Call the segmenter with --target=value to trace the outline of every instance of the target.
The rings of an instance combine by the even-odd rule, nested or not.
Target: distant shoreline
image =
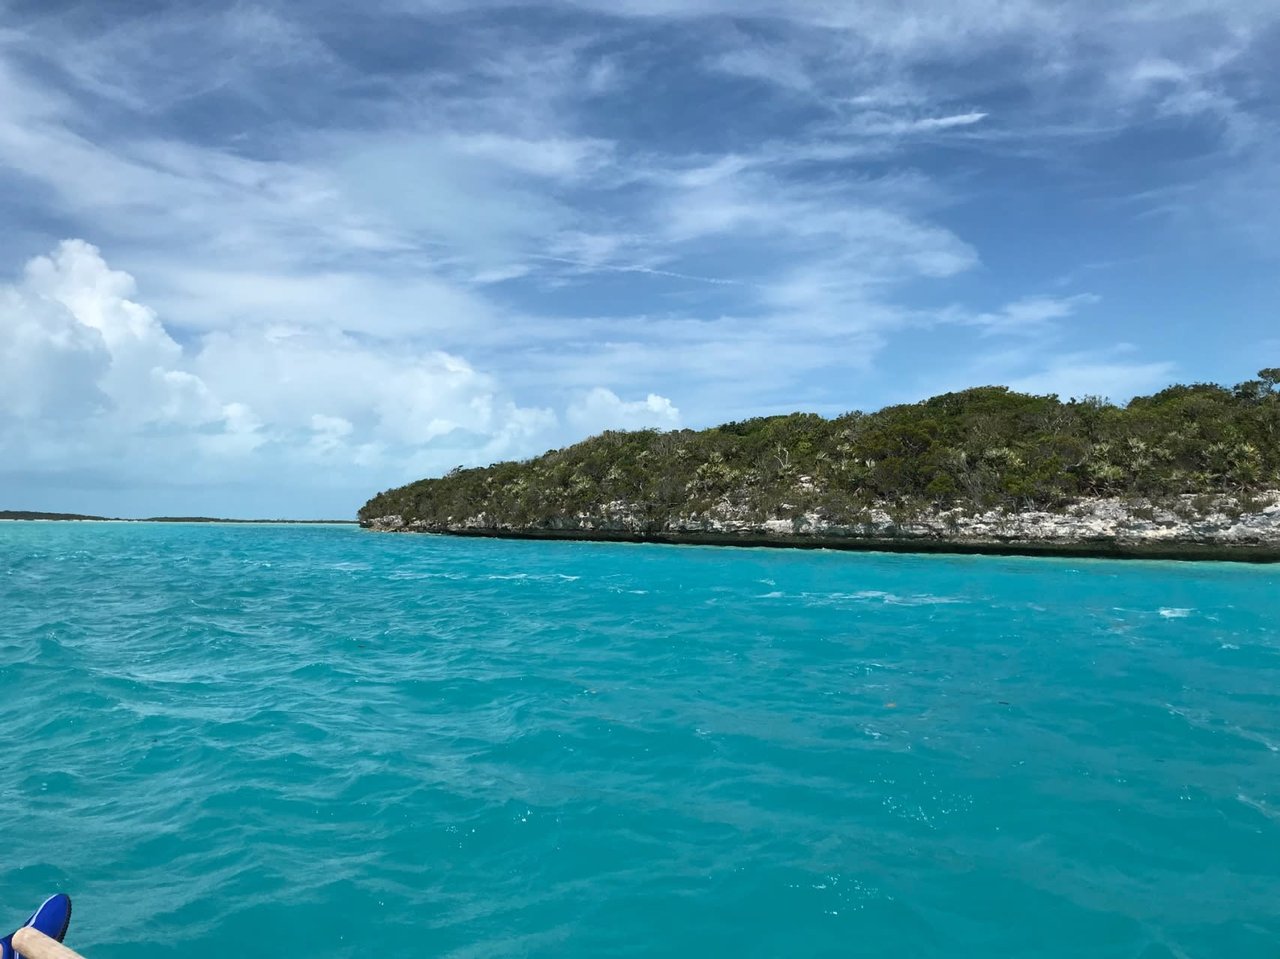
[[[256,525],[358,525],[356,520],[323,519],[319,520],[279,519],[244,519],[190,516],[130,518],[111,517],[83,514],[30,511],[0,510],[0,521],[96,522],[125,523],[190,523]]]

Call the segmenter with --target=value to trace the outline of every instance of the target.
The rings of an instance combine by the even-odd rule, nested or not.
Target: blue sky
[[[1280,7],[1271,0],[1172,0],[1129,3],[961,0],[858,4],[828,0],[577,0],[521,6],[486,0],[370,0],[364,3],[0,2],[0,508],[62,509],[128,515],[349,516],[372,492],[456,466],[531,455],[609,428],[702,426],[769,412],[864,410],[980,383],[1121,400],[1175,381],[1237,381],[1280,361]]]

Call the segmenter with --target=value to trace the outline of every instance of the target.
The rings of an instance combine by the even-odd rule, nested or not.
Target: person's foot
[[[23,926],[31,927],[60,942],[64,939],[71,917],[71,898],[64,894],[55,894],[42,903]],[[15,951],[12,945],[12,933],[0,939],[0,959],[22,959],[21,955]]]

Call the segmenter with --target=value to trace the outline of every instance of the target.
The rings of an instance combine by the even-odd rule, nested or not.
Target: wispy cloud
[[[515,15],[501,0],[377,0],[367,5],[163,4],[143,17],[60,0],[13,17],[0,39],[0,212],[12,226],[0,238],[9,273],[37,254],[55,251],[5,291],[1,346],[9,380],[0,393],[16,424],[0,451],[27,469],[56,470],[59,463],[178,462],[187,457],[305,479],[319,457],[344,477],[348,497],[407,475],[499,455],[522,455],[607,425],[705,423],[750,410],[846,406],[854,382],[861,397],[897,398],[894,383],[939,381],[957,369],[1032,384],[1129,389],[1191,355],[1126,319],[1125,269],[1090,268],[1171,258],[1169,238],[1228,263],[1230,243],[1273,257],[1277,238],[1275,48],[1280,10],[1248,0],[1126,4],[916,0],[903,7],[758,0],[563,0]],[[109,341],[91,317],[133,316],[142,339]],[[1196,263],[1162,261],[1174,306]],[[1238,322],[1239,336],[1262,329],[1266,302]],[[36,440],[34,422],[53,416],[64,425]],[[1114,354],[1100,336],[1135,342],[1134,353]]]
[[[1023,298],[1005,305],[997,311],[972,313],[954,307],[943,312],[941,316],[945,321],[978,327],[986,335],[1007,335],[1040,336],[1057,327],[1057,321],[1070,317],[1083,307],[1091,306],[1100,300],[1096,295],[1083,293],[1067,297],[1033,296]]]
[[[1109,360],[1088,354],[1070,354],[1057,358],[1045,368],[1013,380],[1008,384],[1014,389],[1037,394],[1053,393],[1065,398],[1101,397],[1115,402],[1124,403],[1137,394],[1157,390],[1173,380],[1177,369],[1175,363]]]

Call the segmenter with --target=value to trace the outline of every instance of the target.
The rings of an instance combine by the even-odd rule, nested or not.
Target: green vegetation
[[[1230,389],[1211,384],[1177,385],[1119,407],[1094,397],[1062,402],[1057,397],[1021,394],[1002,387],[980,387],[866,414],[855,411],[832,419],[805,413],[751,419],[704,430],[609,432],[533,459],[453,472],[378,494],[359,511],[362,522],[392,514],[441,528],[484,513],[484,525],[538,529],[579,514],[599,516],[613,503],[653,531],[669,528],[677,518],[694,519],[727,511],[753,522],[814,512],[821,521],[843,525],[862,524],[873,505],[907,516],[933,509],[1059,509],[1084,497],[1115,496],[1156,501],[1179,494],[1236,494],[1280,488],[1280,367]]]
[[[105,517],[81,514],[10,510],[0,510],[0,520],[30,520],[83,521],[87,520],[98,521],[106,519]]]
[[[0,520],[108,521],[113,522],[146,523],[200,523],[225,524],[316,525],[351,524],[352,520],[300,520],[278,519],[273,520],[231,519],[197,516],[185,517],[152,517],[137,519],[127,519],[81,514],[32,511],[0,510]]]

